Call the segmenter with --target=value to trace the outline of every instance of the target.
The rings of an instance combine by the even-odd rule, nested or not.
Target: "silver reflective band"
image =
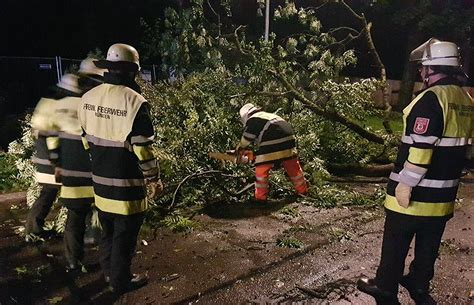
[[[125,187],[142,186],[145,184],[144,179],[124,179],[110,178],[93,175],[92,174],[92,178],[94,182],[100,184],[110,186]]]
[[[272,145],[281,143],[292,140],[296,140],[296,138],[292,135],[293,136],[289,136],[279,139],[271,140],[260,143],[260,146]]]
[[[303,178],[304,176],[301,174],[296,176],[290,177],[291,180],[298,180]]]
[[[154,138],[154,136],[149,137],[141,136],[133,136],[130,141],[132,145],[135,144],[140,144],[149,142],[153,142]]]
[[[133,151],[133,149],[129,143],[127,142],[113,141],[96,137],[91,135],[86,135],[86,137],[87,141],[92,143],[97,146],[112,147],[126,148],[127,149]]]
[[[243,136],[249,139],[253,139],[252,140],[256,138],[256,135],[246,132],[244,132]]]
[[[448,188],[457,186],[459,183],[459,179],[449,180],[441,180],[427,179],[423,179],[416,185],[418,186],[434,188]],[[389,178],[394,181],[399,182],[400,180],[399,174],[395,173],[392,172]]]
[[[409,169],[405,168],[400,171],[399,174],[399,178],[400,182],[407,185],[411,187],[413,187],[419,184],[419,183],[422,179],[425,173],[418,173]]]
[[[157,167],[157,161],[156,159],[152,159],[152,160],[147,161],[143,163],[140,163],[139,166],[142,171],[147,171],[153,169]]]
[[[443,138],[438,142],[437,146],[444,146],[448,147],[455,146],[460,146],[471,145],[472,143],[472,138]]]
[[[413,141],[417,143],[421,143],[434,144],[439,140],[439,138],[435,136],[423,136],[415,134],[411,134],[410,136]]]
[[[47,165],[52,165],[51,161],[50,161],[46,159],[41,159],[37,157],[32,157],[32,162],[36,164]]]
[[[448,147],[460,146],[471,145],[473,142],[472,138],[442,138],[440,139],[436,137],[425,137],[417,135],[413,135],[409,136],[404,135],[401,139],[402,143],[408,144],[419,143],[423,143],[434,144],[435,146]],[[431,142],[434,138],[438,139],[436,140],[438,141]]]
[[[40,131],[42,130],[38,131],[38,135],[41,136],[46,137],[57,136],[58,134],[58,132],[56,131]]]
[[[68,133],[62,132],[60,132],[59,135],[60,138],[63,139],[77,140],[81,141],[82,139],[81,135],[76,135]]]
[[[87,178],[91,178],[92,176],[91,172],[76,171],[72,170],[60,169],[61,176],[70,177],[76,177]]]
[[[276,117],[275,118],[268,120],[260,132],[260,133],[258,136],[256,143],[257,146],[260,146],[261,141],[265,132],[269,127],[270,129],[270,125],[280,122],[285,122],[282,118]]]

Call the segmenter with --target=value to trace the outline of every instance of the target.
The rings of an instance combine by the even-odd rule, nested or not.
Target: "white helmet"
[[[94,58],[87,58],[81,61],[78,73],[81,74],[89,76],[94,76],[94,75],[102,77],[104,76],[104,73],[108,70],[99,68],[93,63],[98,60]]]
[[[239,112],[241,120],[241,122],[245,125],[250,115],[260,110],[261,109],[257,107],[251,103],[248,103],[241,107],[241,108]]]
[[[418,62],[425,66],[451,66],[460,67],[460,58],[459,51],[457,45],[451,42],[441,41],[435,38],[430,38],[430,39],[415,49],[410,53],[410,61]]]
[[[61,88],[74,93],[80,94],[83,92],[82,91],[79,86],[78,81],[79,77],[77,75],[71,74],[66,74],[62,76],[61,80],[57,83],[57,87]]]
[[[459,49],[455,43],[444,41],[439,41],[428,45],[426,49],[424,50],[422,59],[421,60],[422,65],[427,66],[451,66],[460,67],[460,58]]]
[[[106,60],[100,60],[94,62],[96,66],[100,68],[111,69],[115,69],[136,72],[140,70],[139,57],[137,50],[133,47],[127,44],[117,43],[109,47]]]

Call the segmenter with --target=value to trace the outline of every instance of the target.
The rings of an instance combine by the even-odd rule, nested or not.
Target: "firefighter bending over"
[[[304,178],[303,172],[297,157],[296,140],[293,130],[290,124],[276,114],[265,112],[258,107],[248,102],[240,110],[240,117],[245,129],[240,141],[237,147],[236,152],[248,146],[253,143],[258,147],[255,156],[255,173],[256,177],[255,188],[255,200],[263,202],[267,200],[267,196],[269,191],[269,171],[278,166],[283,166],[296,190],[300,194],[306,194],[308,190],[307,183]]]

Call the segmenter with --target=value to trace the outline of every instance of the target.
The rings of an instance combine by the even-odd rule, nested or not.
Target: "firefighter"
[[[397,296],[399,283],[407,289],[412,299],[418,304],[436,304],[429,292],[430,281],[434,275],[434,265],[437,257],[441,239],[446,223],[453,215],[455,201],[461,172],[467,161],[466,157],[472,140],[474,105],[472,98],[460,87],[466,78],[460,67],[460,58],[457,46],[450,42],[431,39],[411,53],[410,60],[421,63],[419,71],[425,87],[403,111],[404,132],[395,165],[388,184],[385,205],[386,215],[380,263],[375,279],[361,278],[358,282],[358,289],[375,297],[378,304],[399,304]],[[411,241],[415,236],[415,256],[410,265],[408,274],[403,276],[405,260]]]
[[[248,146],[253,143],[258,147],[255,158],[255,173],[256,177],[255,188],[255,200],[258,202],[266,202],[269,190],[269,171],[278,166],[283,166],[296,190],[300,194],[306,194],[308,190],[307,183],[304,178],[303,172],[297,157],[296,140],[293,130],[290,124],[276,114],[265,112],[255,105],[248,103],[243,106],[240,110],[240,117],[245,129],[240,141],[236,148],[236,152]]]
[[[67,78],[63,82],[59,82],[46,97],[41,98],[36,107],[32,116],[31,123],[35,140],[35,154],[32,159],[36,167],[35,177],[41,188],[39,196],[32,206],[28,213],[25,227],[26,241],[35,241],[39,238],[45,238],[51,236],[51,231],[44,231],[44,221],[50,210],[57,196],[61,184],[55,179],[55,169],[54,165],[50,160],[50,156],[48,147],[53,149],[57,142],[57,137],[58,133],[53,126],[52,118],[55,111],[55,107],[64,99],[71,97],[80,97],[80,90],[71,79]]]
[[[99,218],[102,229],[102,236],[99,247],[103,272],[111,291],[117,294],[121,294],[147,284],[148,278],[144,275],[135,275],[130,272],[131,261],[134,254],[138,235],[146,211],[148,207],[146,185],[150,187],[150,196],[153,197],[162,190],[158,164],[151,147],[154,137],[154,133],[147,102],[140,93],[140,89],[135,79],[140,68],[138,51],[131,46],[124,44],[114,44],[108,50],[106,59],[94,62],[97,67],[109,70],[104,75],[104,83],[92,89],[83,95],[78,111],[79,118],[90,153],[92,162],[92,176],[95,198],[95,204],[99,211]]]
[[[55,164],[55,171],[56,179],[62,182],[59,202],[68,209],[67,218],[64,233],[65,254],[68,271],[75,271],[81,269],[84,252],[84,238],[87,216],[92,213],[92,207],[94,200],[94,195],[92,183],[90,158],[82,143],[82,129],[77,115],[80,97],[66,97],[57,104],[53,118],[53,128],[59,133],[54,145],[49,146],[51,163]],[[94,70],[88,63],[93,59],[85,59],[81,64],[79,72],[81,76],[67,74],[63,76],[59,85],[68,84],[77,88],[82,94],[99,84],[105,70],[99,69],[94,66]]]

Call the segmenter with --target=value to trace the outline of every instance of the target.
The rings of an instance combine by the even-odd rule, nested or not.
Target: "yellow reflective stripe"
[[[49,174],[37,172],[35,174],[36,181],[39,183],[47,184],[60,185],[61,185],[61,183],[57,183],[54,175],[53,174]]]
[[[47,147],[49,150],[53,150],[58,148],[60,144],[59,139],[59,137],[47,137],[46,140]]]
[[[83,145],[83,146],[85,150],[89,150],[90,148],[90,147],[86,138],[85,137],[81,137],[81,138]]]
[[[385,202],[385,207],[390,210],[398,213],[416,216],[446,216],[452,214],[454,210],[454,202],[434,203],[430,203],[414,201],[410,201],[410,206],[406,209],[400,206],[394,196],[387,195]]]
[[[433,154],[433,150],[431,149],[423,149],[414,147],[410,147],[409,150],[408,161],[413,164],[418,164],[427,165],[431,164],[431,159]]]
[[[242,137],[239,144],[239,147],[244,148],[245,148],[251,144],[251,142],[246,139],[243,137]]]
[[[440,85],[428,89],[437,95],[439,103],[443,110],[444,120],[444,128],[443,135],[444,137],[463,138],[468,138],[472,136],[471,134],[473,125],[472,115],[474,114],[474,109],[472,99],[467,92],[464,91],[461,87],[454,85]]]
[[[155,158],[153,152],[152,148],[149,146],[141,146],[133,145],[133,150],[136,155],[140,161],[150,160],[151,159]]]
[[[61,189],[60,197],[63,198],[73,199],[84,198],[93,198],[94,196],[93,186],[80,186],[74,187],[66,186],[62,186]]]
[[[256,156],[255,164],[256,163],[257,163],[269,161],[278,160],[295,156],[297,155],[297,151],[296,148],[291,148],[293,149],[289,149],[276,152]]]
[[[148,203],[146,198],[138,200],[129,201],[125,201],[109,199],[101,197],[102,196],[95,195],[95,203],[96,207],[102,211],[116,214],[127,215],[135,214],[141,212],[148,210]]]

